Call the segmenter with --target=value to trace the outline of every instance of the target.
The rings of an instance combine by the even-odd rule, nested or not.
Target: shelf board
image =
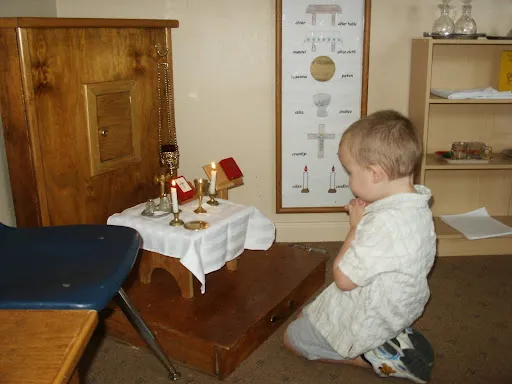
[[[492,159],[488,163],[480,164],[476,163],[470,164],[450,164],[446,162],[438,156],[434,154],[427,154],[425,164],[425,170],[468,170],[473,169],[475,170],[512,169],[512,157],[507,156],[502,154],[495,154]]]
[[[506,45],[512,45],[512,40],[490,40],[484,37],[476,39],[435,39],[428,37],[421,39],[427,40],[433,45]]]
[[[474,240],[468,240],[465,236],[442,221],[439,217],[434,217],[434,224],[438,239],[437,250],[437,256],[467,256],[486,255],[490,254],[495,255],[507,255],[512,253],[512,235]],[[512,216],[492,216],[496,219],[509,226],[512,226]]]
[[[508,99],[463,99],[459,100],[442,98],[436,95],[430,94],[429,104],[512,104],[512,98]]]
[[[463,234],[453,228],[444,222],[438,217],[434,217],[434,223],[436,232],[439,239],[466,239]],[[512,216],[493,216],[493,218],[505,224],[512,227]],[[512,239],[512,235],[502,236],[504,237]]]

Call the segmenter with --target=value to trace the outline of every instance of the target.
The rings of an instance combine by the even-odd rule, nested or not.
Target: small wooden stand
[[[216,185],[216,189],[219,198],[224,199],[228,199],[228,190],[239,186],[243,185],[243,177],[237,178],[238,179],[229,180],[219,163],[215,163],[217,174]],[[209,179],[211,179],[211,172],[212,168],[211,163],[202,167]]]
[[[174,277],[179,286],[182,298],[189,299],[194,298],[194,291],[193,282],[194,276],[187,268],[180,263],[179,258],[172,257],[163,255],[159,253],[142,250],[141,259],[138,272],[139,272],[139,281],[144,284],[149,284],[151,282],[153,271],[158,268],[165,270]],[[226,263],[227,270],[233,272],[237,270],[238,266],[238,260],[235,259]]]

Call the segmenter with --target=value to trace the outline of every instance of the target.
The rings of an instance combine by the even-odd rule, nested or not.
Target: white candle
[[[176,184],[175,180],[172,180],[171,185],[171,191],[172,205],[172,209],[173,213],[178,213],[179,211],[177,193]]]
[[[216,175],[217,173],[215,163],[212,162],[211,165],[212,169],[211,170],[211,177],[209,189],[209,193],[210,195],[214,195],[216,192]]]

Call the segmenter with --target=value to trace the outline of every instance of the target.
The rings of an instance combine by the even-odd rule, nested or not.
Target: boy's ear
[[[369,166],[372,178],[373,183],[377,183],[385,179],[387,176],[385,172],[381,166],[379,165],[371,165]]]

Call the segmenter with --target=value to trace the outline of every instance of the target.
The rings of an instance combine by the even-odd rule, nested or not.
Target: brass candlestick
[[[173,212],[174,218],[174,219],[170,221],[169,225],[174,226],[181,226],[185,223],[179,217],[179,212]]]
[[[198,208],[193,211],[198,214],[206,213],[207,211],[203,208],[202,207],[202,203],[203,197],[206,193],[207,192],[209,187],[209,183],[207,180],[201,179],[195,179],[194,182],[195,188],[198,196],[199,204]]]
[[[219,202],[214,197],[218,195],[216,193],[212,194],[211,193],[209,194],[210,200],[206,203],[212,206],[218,206],[219,204]]]

